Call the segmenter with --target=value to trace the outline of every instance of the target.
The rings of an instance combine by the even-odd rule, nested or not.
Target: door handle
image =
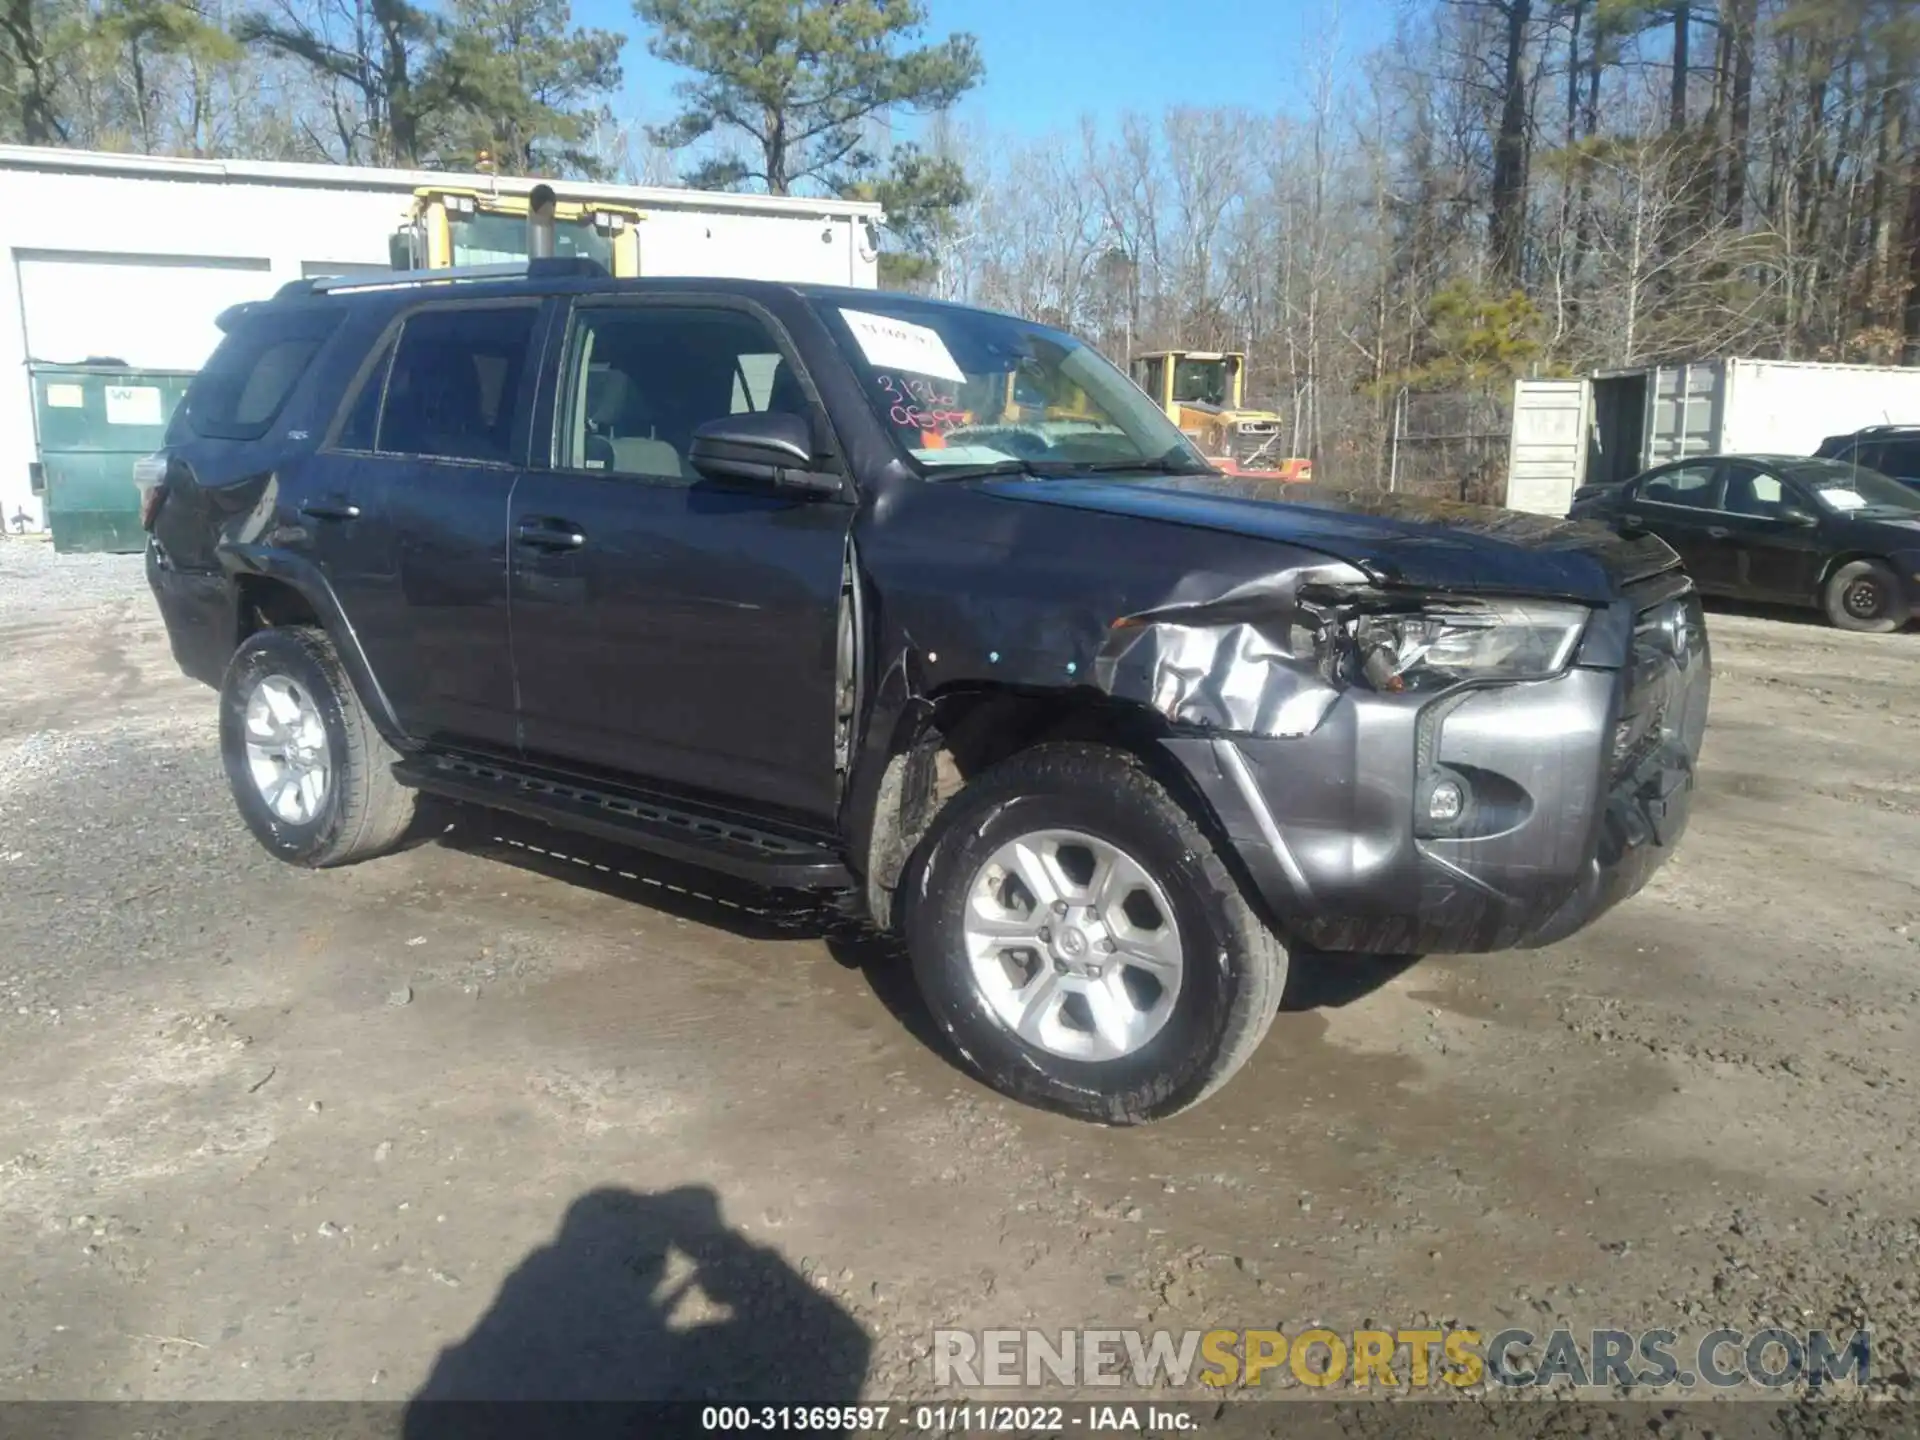
[[[586,534],[570,521],[554,518],[523,520],[516,529],[516,538],[519,543],[534,549],[557,551],[578,549],[585,545]]]
[[[305,502],[298,506],[298,514],[310,519],[338,521],[358,519],[362,513],[359,506],[343,500]]]
[[[1729,528],[1721,526],[1709,526],[1706,531],[1707,537],[1715,539],[1724,539],[1729,538],[1732,532]]]

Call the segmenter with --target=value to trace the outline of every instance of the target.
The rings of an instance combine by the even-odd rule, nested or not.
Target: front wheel
[[[1828,580],[1823,597],[1825,613],[1836,628],[1868,633],[1887,633],[1901,628],[1909,619],[1909,609],[1898,577],[1890,567],[1878,560],[1858,560],[1839,567]]]
[[[941,815],[906,923],[916,976],[935,1018],[963,1058],[986,1082],[1016,1098],[1109,1124],[1134,1124],[1163,1118],[1200,1102],[1246,1062],[1270,1026],[1286,981],[1287,952],[1250,906],[1203,830],[1134,757],[1096,744],[1050,744],[1016,755],[971,782]]]

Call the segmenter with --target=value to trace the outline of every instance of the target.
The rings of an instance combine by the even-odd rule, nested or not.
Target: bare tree
[[[1409,0],[1390,43],[1355,70],[1332,43],[1303,69],[1306,93],[1282,115],[1189,107],[1082,124],[1075,135],[1016,144],[972,136],[981,196],[954,257],[961,292],[1076,327],[1117,354],[1177,344],[1246,349],[1250,395],[1285,411],[1324,474],[1359,483],[1383,476],[1395,409],[1487,419],[1509,375],[1534,365],[1579,370],[1735,353],[1861,360],[1920,358],[1920,19],[1906,0]],[[1472,374],[1476,397],[1397,405],[1398,390]],[[1330,37],[1338,28],[1330,7],[1316,23]]]

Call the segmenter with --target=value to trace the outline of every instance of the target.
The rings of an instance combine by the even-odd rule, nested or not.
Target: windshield
[[[453,265],[462,266],[501,263],[527,258],[527,218],[523,215],[483,212],[447,215]],[[589,216],[573,220],[555,220],[554,255],[561,257],[583,257],[593,259],[611,271],[613,263],[611,238],[596,230]]]
[[[1825,508],[1843,513],[1868,509],[1892,509],[1908,512],[1920,512],[1920,492],[1876,471],[1842,463],[1801,468],[1795,476]]]
[[[1200,471],[1210,468],[1163,412],[1097,352],[1061,332],[1004,315],[878,293],[856,306],[821,300],[818,307],[862,381],[872,406],[904,451],[929,475],[1001,467],[1043,474],[1113,469]]]
[[[1176,364],[1174,373],[1173,398],[1176,402],[1204,404],[1218,408],[1226,407],[1229,394],[1228,361],[1223,358],[1208,360],[1182,359]]]

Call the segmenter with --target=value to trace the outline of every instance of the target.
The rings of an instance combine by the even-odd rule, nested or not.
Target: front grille
[[[1277,469],[1285,456],[1282,452],[1278,422],[1248,422],[1243,424],[1232,434],[1229,446],[1232,458],[1240,464],[1251,464]]]

